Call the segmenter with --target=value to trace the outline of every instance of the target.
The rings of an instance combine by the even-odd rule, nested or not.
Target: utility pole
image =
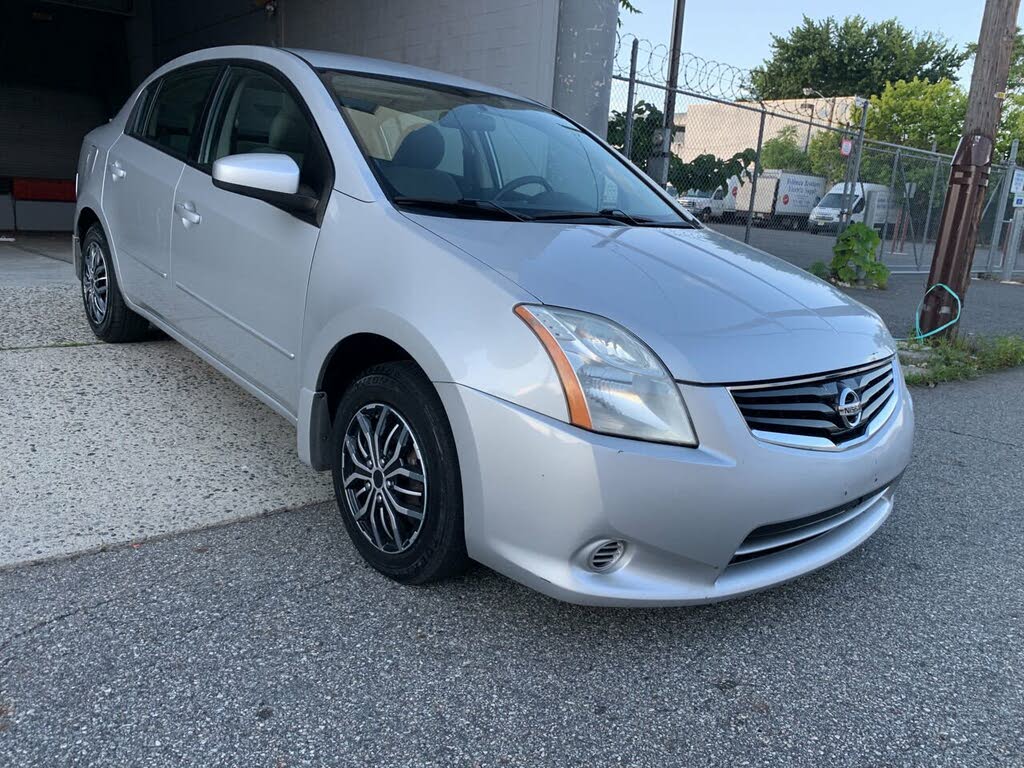
[[[666,96],[665,96],[662,138],[660,150],[653,156],[648,168],[649,175],[664,188],[667,183],[670,164],[671,143],[675,128],[674,118],[680,59],[685,4],[685,0],[675,0],[668,66]]]
[[[1020,0],[986,0],[972,76],[963,134],[954,157],[928,281],[929,289],[940,283],[947,285],[963,300],[968,286],[977,242],[977,235],[986,189],[988,185],[993,148],[1006,86]],[[922,332],[926,333],[952,321],[955,307],[954,297],[944,290],[936,290],[926,294],[920,324]],[[942,332],[945,337],[953,337],[958,329],[955,324]]]

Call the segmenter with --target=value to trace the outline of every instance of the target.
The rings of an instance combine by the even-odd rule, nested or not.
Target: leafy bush
[[[883,288],[887,287],[890,270],[877,259],[877,251],[881,242],[880,235],[873,229],[858,221],[849,225],[839,237],[833,248],[834,257],[828,266],[819,260],[810,266],[809,271],[820,278],[852,284],[857,283]]]

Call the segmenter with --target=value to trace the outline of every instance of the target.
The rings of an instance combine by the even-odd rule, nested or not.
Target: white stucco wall
[[[431,68],[491,84],[551,104],[552,95],[559,0],[345,0],[282,0],[279,4],[281,43],[285,46],[316,48],[375,57]]]
[[[153,3],[154,65],[191,50],[228,43],[247,43],[321,49],[386,59],[430,68],[491,84],[550,104],[552,100],[560,0],[277,0],[275,13],[269,14],[252,0],[179,0]]]

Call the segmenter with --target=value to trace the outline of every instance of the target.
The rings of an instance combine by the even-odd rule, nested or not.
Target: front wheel
[[[442,403],[432,383],[413,362],[405,361],[376,365],[363,372],[344,394],[334,418],[332,471],[337,502],[351,541],[366,561],[383,574],[402,583],[419,584],[440,580],[464,571],[469,563],[465,546],[460,470],[454,440]]]

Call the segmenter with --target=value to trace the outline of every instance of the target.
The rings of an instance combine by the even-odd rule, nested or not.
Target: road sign
[[[852,145],[853,147],[852,139],[848,138],[843,138],[841,142],[840,150],[840,154],[845,157],[849,157],[852,152]]]
[[[1013,201],[1013,208],[1020,208],[1024,207],[1024,193],[1019,192],[1015,193]]]
[[[1024,191],[1024,169],[1019,168],[1015,168],[1012,177],[1010,191],[1015,194]]]

